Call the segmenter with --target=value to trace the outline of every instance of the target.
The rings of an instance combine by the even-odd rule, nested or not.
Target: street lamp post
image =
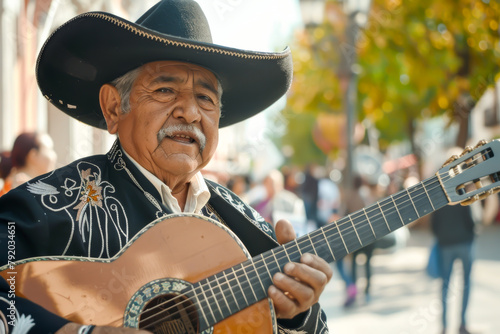
[[[345,63],[347,65],[348,79],[348,85],[345,98],[346,114],[347,121],[346,142],[347,157],[345,179],[345,185],[348,190],[353,189],[354,153],[354,128],[357,112],[357,98],[359,66],[357,63],[357,51],[356,46],[359,30],[365,27],[367,22],[368,14],[370,8],[371,0],[344,0],[344,10],[348,18],[348,25],[346,30],[347,44],[342,50],[344,51]]]
[[[306,28],[315,27],[321,24],[323,20],[324,14],[324,7],[325,5],[324,0],[300,0],[300,5],[303,23]]]
[[[343,62],[346,68],[340,71],[346,74],[345,78],[348,80],[345,98],[345,108],[347,121],[346,142],[347,159],[346,164],[346,171],[344,181],[347,189],[352,189],[353,181],[353,158],[354,144],[353,140],[354,132],[354,127],[357,111],[356,100],[357,102],[357,76],[359,72],[359,66],[357,63],[357,57],[356,42],[358,37],[359,29],[364,28],[368,20],[368,15],[371,4],[371,0],[343,0],[343,9],[348,19],[346,33],[347,45],[343,45],[339,46],[342,51],[344,57]],[[322,23],[324,16],[325,0],[300,0],[301,9],[303,21],[306,28],[315,27]]]

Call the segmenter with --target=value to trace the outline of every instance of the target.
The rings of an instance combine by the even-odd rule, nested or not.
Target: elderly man
[[[218,129],[250,117],[267,107],[286,92],[291,80],[291,61],[289,49],[277,54],[238,50],[213,44],[207,22],[199,6],[192,0],[162,0],[133,23],[107,13],[87,13],[70,20],[49,37],[39,55],[37,78],[41,91],[50,102],[69,115],[87,124],[107,130],[118,137],[108,154],[85,158],[28,182],[0,199],[2,286],[0,327],[19,333],[136,333],[131,327],[161,333],[186,333],[193,331],[251,332],[262,333],[277,327],[280,333],[327,333],[326,319],[317,302],[332,274],[329,265],[316,255],[303,254],[299,261],[286,263],[281,271],[271,274],[269,286],[254,279],[240,282],[237,273],[248,269],[233,269],[214,276],[209,291],[194,297],[185,288],[205,277],[190,281],[188,271],[204,271],[205,262],[233,252],[214,239],[206,250],[201,246],[210,236],[196,230],[215,226],[246,254],[256,255],[280,243],[291,241],[295,235],[289,223],[282,221],[274,229],[253,210],[225,188],[202,177],[200,171],[212,158],[218,142]],[[262,310],[257,308],[233,326],[226,322],[253,306],[252,294],[257,305],[259,287],[270,299],[265,300],[269,321],[262,321]],[[173,321],[153,319],[145,325],[147,314],[159,308],[173,316]],[[174,247],[185,246],[190,255],[178,255]],[[187,300],[193,303],[178,312],[172,312]],[[204,307],[210,300],[215,307],[205,314]],[[179,268],[196,256],[203,260]],[[200,220],[195,224],[183,221],[185,217]],[[165,298],[186,293],[186,299]],[[252,293],[241,296],[246,287]],[[166,279],[169,273],[180,275]],[[241,290],[234,289],[235,279]],[[244,300],[250,307],[240,307]],[[175,287],[181,290],[160,290]],[[120,267],[125,262],[133,265]]]

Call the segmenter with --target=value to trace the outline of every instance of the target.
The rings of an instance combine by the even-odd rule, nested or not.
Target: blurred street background
[[[429,0],[413,1],[389,0],[197,0],[207,15],[215,43],[244,49],[274,51],[290,47],[294,61],[294,79],[288,94],[262,113],[248,120],[220,130],[219,147],[213,159],[203,172],[205,176],[230,188],[271,223],[285,217],[292,222],[298,235],[302,235],[415,184],[433,175],[450,156],[483,139],[500,138],[500,0]],[[35,76],[36,58],[47,37],[59,26],[76,15],[89,11],[106,11],[134,21],[157,0],[0,0],[0,162],[7,162],[13,142],[19,134],[29,132],[47,133],[52,139],[57,158],[56,167],[61,167],[81,157],[107,152],[115,138],[102,130],[91,128],[69,117],[50,104],[38,89]],[[440,279],[430,279],[425,270],[435,238],[428,216],[397,233],[389,246],[378,247],[356,257],[357,276],[352,273],[352,254],[345,259],[345,276],[341,278],[337,267],[333,265],[335,276],[320,300],[328,316],[332,333],[410,334],[423,333],[441,333]],[[469,332],[487,334],[500,333],[500,229],[499,198],[497,194],[475,204],[473,210],[477,233],[474,244],[476,259],[473,265],[468,320]],[[449,298],[449,333],[458,333],[461,288],[459,265],[453,272]],[[371,272],[369,299],[363,293],[367,283],[365,262],[368,258]],[[0,189],[6,177],[1,166]],[[353,279],[350,289],[345,283]]]
[[[441,313],[439,280],[430,278],[424,272],[433,238],[427,230],[413,230],[407,246],[393,253],[378,253],[372,260],[373,268],[371,301],[366,302],[362,293],[353,307],[347,308],[342,307],[345,297],[344,283],[336,273],[325,294],[321,297],[320,303],[328,314],[329,324],[332,333],[358,334],[362,333],[383,334],[416,334],[420,333],[433,334],[441,333],[440,317]],[[500,287],[498,280],[500,273],[500,225],[493,225],[479,231],[476,247],[477,260],[474,264],[471,297],[468,314],[470,331],[474,333],[495,334],[500,326],[500,319],[498,311],[500,307]],[[450,324],[449,333],[458,333],[461,291],[459,280],[460,266],[452,282],[452,293],[450,297]],[[365,283],[360,279],[360,288]]]

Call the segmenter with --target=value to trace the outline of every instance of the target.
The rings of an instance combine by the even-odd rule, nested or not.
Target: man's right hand
[[[152,334],[148,331],[121,327],[120,328],[104,326],[96,326],[91,332],[91,334]],[[75,323],[68,323],[57,331],[56,334],[78,334],[78,331],[82,325]]]

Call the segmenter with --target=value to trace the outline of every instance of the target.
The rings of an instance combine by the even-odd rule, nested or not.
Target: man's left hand
[[[301,313],[305,312],[314,304],[318,302],[320,296],[333,274],[332,269],[326,261],[315,255],[311,254],[303,254],[299,263],[289,263],[284,266],[283,273],[278,273],[274,275],[273,280],[274,285],[270,286],[268,292],[269,296],[273,301],[276,313],[278,318],[290,319]],[[287,220],[281,220],[277,222],[275,230],[278,242],[283,244],[296,238],[292,225]]]

